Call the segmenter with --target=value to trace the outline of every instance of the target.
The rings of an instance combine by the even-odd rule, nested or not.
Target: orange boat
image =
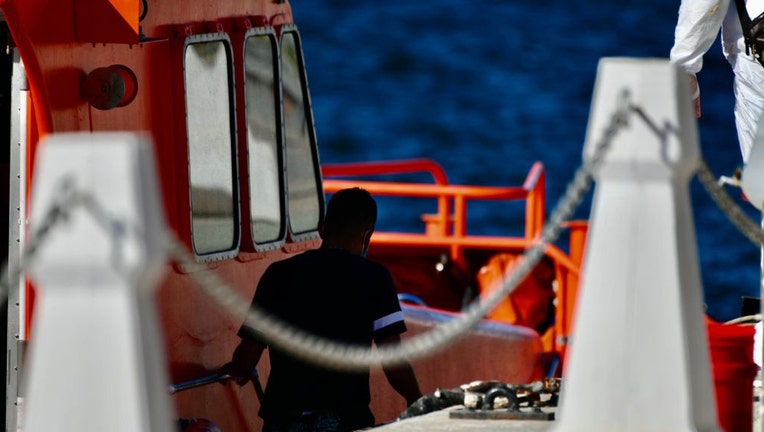
[[[346,186],[362,186],[375,195],[430,201],[438,210],[423,215],[420,233],[376,232],[369,257],[387,265],[395,279],[411,334],[421,333],[459,313],[466,304],[489,294],[539,236],[545,220],[545,175],[542,163],[533,164],[522,186],[487,187],[450,184],[440,165],[428,159],[320,166],[300,33],[289,3],[283,0],[71,0],[0,0],[6,44],[2,94],[10,136],[0,178],[13,179],[4,191],[10,210],[8,262],[17,266],[26,243],[29,195],[40,139],[48,134],[75,131],[147,131],[153,139],[167,224],[193,255],[245,297],[250,299],[260,276],[270,263],[320,245],[319,229],[326,195]],[[569,251],[547,245],[544,259],[516,290],[466,336],[432,357],[414,362],[423,392],[479,380],[525,383],[547,376],[559,376],[571,325],[587,224],[583,222],[569,224]],[[210,374],[231,358],[240,324],[195,287],[188,267],[170,263],[156,298],[163,328],[169,375],[174,383],[188,382]],[[231,384],[199,386],[172,395],[177,418],[208,418],[226,432],[259,429],[254,389]],[[35,289],[24,280],[9,292],[6,429],[16,431],[23,400],[18,387],[25,343],[34,337]],[[476,236],[467,232],[467,204],[478,205],[482,201],[517,201],[526,205],[523,236]],[[376,370],[372,375],[373,410],[379,422],[391,421],[406,407]],[[432,175],[431,183],[372,181],[375,175],[416,173]],[[264,378],[270,370],[267,361],[259,367]]]

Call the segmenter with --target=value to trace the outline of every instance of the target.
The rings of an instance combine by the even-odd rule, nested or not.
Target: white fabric
[[[670,55],[671,62],[676,64],[689,74],[695,76],[702,68],[704,55],[716,39],[721,29],[723,51],[735,74],[733,89],[736,101],[734,110],[737,130],[742,158],[746,162],[752,146],[761,114],[764,109],[764,67],[754,60],[751,55],[746,55],[742,31],[736,9],[734,0],[682,0],[680,7],[674,42]],[[764,0],[748,0],[745,5],[750,17],[754,18],[764,11]]]

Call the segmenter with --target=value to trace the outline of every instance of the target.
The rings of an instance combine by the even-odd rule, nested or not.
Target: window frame
[[[238,163],[238,135],[236,114],[235,69],[233,45],[229,36],[224,32],[187,35],[184,41],[182,55],[182,67],[185,129],[188,174],[189,231],[191,242],[192,250],[197,262],[208,262],[219,261],[233,258],[238,254],[241,244],[241,206],[239,194],[240,189]],[[188,47],[194,44],[214,42],[222,41],[227,57],[228,98],[229,104],[229,124],[231,155],[231,164],[233,235],[233,240],[230,248],[224,250],[201,253],[197,252],[194,230],[194,219],[191,174],[191,149],[189,137],[189,121],[188,86],[186,62],[186,55]]]
[[[285,191],[286,195],[287,228],[292,242],[297,243],[320,239],[319,232],[324,220],[325,212],[325,197],[314,119],[312,104],[307,77],[304,54],[302,47],[302,40],[296,25],[291,24],[280,27],[278,42],[279,48],[279,66],[282,70],[280,78],[281,96],[280,100],[282,113],[284,109],[283,84],[282,49],[284,36],[291,33],[295,35],[294,38],[300,75],[300,82],[306,119],[309,130],[310,149],[313,162],[318,202],[318,223],[316,229],[296,233],[292,231],[291,217],[289,209],[289,183],[287,178]],[[286,156],[287,149],[285,120],[282,114],[282,128],[284,132],[285,171],[288,171],[288,160]]]
[[[245,33],[241,48],[243,65],[242,69],[244,122],[245,137],[249,127],[247,119],[248,111],[246,79],[247,69],[246,54],[247,42],[251,37],[268,36],[270,40],[273,58],[274,88],[275,92],[273,109],[275,114],[276,122],[275,126],[276,130],[277,164],[279,184],[279,213],[280,217],[279,234],[276,239],[261,243],[254,238],[254,231],[252,227],[252,218],[253,193],[250,179],[252,175],[250,159],[250,152],[249,139],[245,140],[247,176],[249,213],[246,217],[250,224],[250,240],[256,252],[264,252],[278,249],[284,246],[289,231],[287,210],[288,204],[286,172],[285,168],[286,164],[283,111],[281,79],[282,68],[279,41],[279,37],[272,27],[251,28]]]

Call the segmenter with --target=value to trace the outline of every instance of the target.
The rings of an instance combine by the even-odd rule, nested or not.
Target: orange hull
[[[348,185],[365,187],[374,194],[433,200],[439,211],[423,216],[423,233],[377,232],[372,239],[371,257],[389,266],[401,293],[418,296],[428,308],[406,308],[410,334],[425,332],[450,313],[459,312],[465,300],[479,297],[475,276],[494,254],[501,253],[518,256],[535,242],[545,221],[543,165],[533,165],[522,187],[494,188],[450,185],[442,169],[431,160],[325,167],[320,171],[306,79],[286,80],[287,67],[273,68],[275,87],[263,106],[277,106],[272,127],[278,152],[273,158],[278,179],[274,210],[281,224],[274,237],[261,242],[257,210],[262,194],[255,171],[247,157],[253,150],[252,136],[259,133],[246,111],[251,107],[244,47],[254,33],[272,39],[274,50],[285,51],[284,33],[295,35],[293,50],[299,58],[300,47],[289,3],[269,0],[148,0],[0,0],[0,8],[25,69],[29,92],[17,89],[29,108],[16,119],[24,147],[19,163],[24,173],[22,198],[29,194],[39,140],[45,134],[72,131],[146,131],[153,139],[167,224],[196,256],[245,298],[251,298],[260,277],[270,263],[321,244],[316,230],[323,215],[323,195]],[[570,255],[553,245],[545,249],[554,271],[556,304],[553,323],[541,336],[533,328],[490,321],[434,356],[413,362],[424,392],[477,380],[528,381],[544,376],[544,355],[563,357],[571,322],[584,236],[572,241]],[[195,76],[189,73],[188,46],[210,39],[228,49],[231,128],[233,187],[228,191],[233,230],[231,248],[199,252],[201,222],[209,222],[193,200],[201,196],[193,182],[195,152],[187,91]],[[157,295],[171,381],[177,383],[210,374],[230,359],[242,318],[228,315],[197,288],[192,275],[180,266],[170,263]],[[173,394],[176,416],[212,419],[225,432],[259,430],[258,405],[253,388],[215,384]],[[523,237],[473,236],[467,233],[467,202],[482,200],[520,201],[525,203],[525,224]],[[122,106],[98,109],[91,72],[116,66],[130,71],[121,81],[135,92]],[[377,370],[372,375],[373,410],[379,422],[392,420],[406,407]],[[290,158],[290,97],[295,97],[293,85],[303,85],[304,120],[308,153]],[[309,204],[290,195],[284,185],[292,181],[285,166],[297,160],[315,183],[317,194]],[[385,183],[339,179],[343,177],[414,171],[431,172],[434,184]],[[24,302],[15,313],[26,335],[33,334],[34,290],[28,283]],[[267,380],[268,359],[259,366],[262,381]],[[13,409],[17,394],[8,394],[8,411]],[[305,217],[298,221],[295,215],[307,207]],[[293,66],[304,72],[301,57]],[[573,232],[585,234],[585,225]],[[12,353],[19,348],[11,341]]]

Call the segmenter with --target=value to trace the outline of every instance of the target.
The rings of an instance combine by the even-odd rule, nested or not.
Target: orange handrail
[[[396,161],[333,165],[323,165],[322,170],[324,178],[324,187],[326,192],[334,192],[340,189],[356,186],[363,187],[373,194],[393,196],[429,198],[438,198],[438,209],[437,220],[439,228],[434,232],[442,236],[448,236],[450,232],[456,238],[465,237],[466,233],[466,201],[471,200],[526,200],[526,216],[525,237],[529,239],[536,238],[540,233],[545,221],[545,174],[542,162],[534,163],[521,187],[466,186],[449,184],[444,170],[436,162],[426,159],[418,159],[409,161]],[[329,177],[375,175],[406,173],[427,172],[433,176],[434,184],[346,180],[325,179]],[[449,200],[454,201],[454,215],[449,214]],[[450,230],[450,221],[453,225]]]
[[[526,238],[535,238],[541,234],[545,221],[545,171],[541,162],[535,162],[531,168],[522,187],[528,192],[526,200]]]
[[[423,172],[429,173],[433,178],[435,184],[442,185],[448,185],[449,183],[445,170],[437,163],[429,159],[413,159],[409,160],[402,160],[371,162],[366,162],[339,164],[327,164],[322,166],[322,171],[323,177],[361,176],[399,174]],[[445,197],[438,197],[438,224],[441,234],[445,235],[448,224],[448,216],[450,212],[448,199]]]
[[[498,250],[526,250],[536,245],[536,239],[529,239],[513,237],[485,236],[469,236],[458,239],[454,238],[436,237],[413,233],[402,233],[376,232],[373,237],[374,243],[382,245],[421,246],[448,246],[456,244],[465,249],[474,248],[486,248]],[[579,277],[580,265],[558,247],[548,243],[544,249],[546,255],[556,261],[559,266],[569,272],[571,276]]]
[[[360,176],[394,174],[422,172],[426,172],[431,175],[436,184],[445,185],[449,183],[444,169],[437,163],[429,159],[413,159],[411,160],[402,160],[375,162],[366,162],[339,164],[326,164],[322,166],[322,172],[325,177]]]
[[[462,264],[464,250],[486,248],[498,250],[526,250],[534,245],[540,236],[545,223],[545,171],[542,162],[535,162],[531,167],[522,185],[512,187],[450,185],[442,167],[435,162],[427,159],[333,165],[323,165],[324,188],[327,193],[350,187],[361,187],[376,195],[421,198],[434,198],[438,200],[438,215],[423,215],[428,227],[423,233],[376,232],[372,240],[377,244],[445,247],[450,249],[452,261]],[[544,253],[555,261],[561,288],[557,294],[558,306],[556,312],[555,336],[545,348],[558,352],[563,357],[571,327],[586,231],[586,223],[571,224],[571,254],[567,254],[554,245],[547,245]],[[496,201],[525,200],[525,232],[523,237],[467,235],[467,202],[471,200],[492,200]],[[421,183],[339,179],[326,177],[368,176],[409,173],[423,172],[431,174],[434,183]]]
[[[422,198],[431,197],[436,198],[442,196],[453,198],[459,196],[475,199],[498,200],[520,199],[527,197],[527,191],[521,187],[468,186],[460,185],[443,185],[414,183],[392,182],[345,180],[338,180],[326,179],[324,183],[325,192],[334,192],[343,188],[363,185],[363,188],[374,194],[380,195],[397,196],[418,197]]]

